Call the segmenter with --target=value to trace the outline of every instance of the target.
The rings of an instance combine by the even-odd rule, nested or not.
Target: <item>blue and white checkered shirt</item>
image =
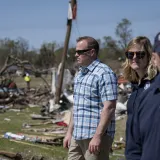
[[[106,65],[102,63],[97,59],[98,60],[93,61],[89,66],[85,68],[81,68],[81,69],[75,79],[74,92],[74,105],[73,109],[74,125],[73,135],[74,139],[78,140],[92,138],[96,131],[98,125],[100,121],[100,118],[101,112],[103,108],[103,102],[105,101],[116,100],[117,98],[117,80],[116,76],[110,68]],[[113,117],[106,131],[109,136],[114,137],[115,131],[115,117]]]

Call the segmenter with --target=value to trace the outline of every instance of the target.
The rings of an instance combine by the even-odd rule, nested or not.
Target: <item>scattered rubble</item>
[[[46,85],[42,87],[26,89],[27,88],[10,88],[4,85],[4,81],[0,85],[0,113],[2,114],[8,110],[18,112],[28,107],[39,107],[39,114],[34,114],[34,113],[30,115],[33,121],[40,120],[42,121],[34,124],[23,123],[21,131],[23,133],[14,133],[8,132],[4,133],[3,138],[6,138],[17,143],[23,143],[29,145],[35,145],[33,143],[41,144],[59,146],[63,145],[63,139],[67,131],[67,127],[68,127],[71,115],[71,110],[73,106],[73,95],[72,90],[68,90],[64,87],[68,86],[64,84],[62,88],[63,92],[60,99],[59,104],[55,104],[54,101],[55,85],[56,79],[53,75],[52,80],[52,87],[42,78],[45,82]],[[131,92],[131,87],[129,83],[121,76],[118,82],[119,83],[118,92],[118,100],[115,113],[116,120],[119,120],[125,117],[127,111],[126,104]],[[114,141],[112,151],[126,148],[125,147],[125,142],[122,138],[118,141]],[[16,154],[0,151],[0,155],[2,155],[14,159],[22,159],[22,155],[18,153]],[[24,68],[24,64],[28,62],[24,61],[21,61],[11,56],[11,58],[16,61],[14,62]],[[0,74],[4,72],[8,65],[6,65],[6,68],[4,67],[1,69]],[[4,121],[10,122],[12,120],[5,117]],[[37,71],[33,66],[32,69],[35,73]],[[52,124],[52,127],[46,127],[48,124]],[[30,159],[37,159],[37,157],[33,157]],[[67,78],[66,82],[69,83],[69,81]],[[41,157],[38,159],[42,159],[45,157]],[[67,70],[66,73],[70,75]],[[41,145],[39,147],[43,148],[43,146]],[[26,143],[31,141],[32,143]],[[28,132],[29,134],[25,134]],[[41,128],[38,127],[41,126]]]

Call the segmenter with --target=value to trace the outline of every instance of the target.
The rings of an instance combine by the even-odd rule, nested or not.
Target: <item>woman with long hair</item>
[[[137,144],[135,140],[137,140],[137,143],[140,138],[139,133],[140,132],[136,132],[137,130],[136,126],[135,125],[137,121],[135,116],[137,113],[138,107],[137,107],[139,103],[141,95],[145,93],[151,86],[157,74],[157,70],[155,66],[151,63],[152,51],[152,46],[149,39],[148,38],[143,36],[139,36],[131,40],[128,45],[126,49],[125,56],[126,54],[126,60],[123,66],[124,73],[124,77],[129,81],[131,82],[132,86],[132,92],[127,104],[127,111],[128,117],[126,125],[126,148],[125,152],[126,158],[128,160],[139,160],[141,156],[141,145]]]

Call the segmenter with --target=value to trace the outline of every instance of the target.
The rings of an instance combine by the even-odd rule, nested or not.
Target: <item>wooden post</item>
[[[54,101],[55,99],[55,104],[58,104],[59,103],[62,87],[63,81],[63,77],[65,66],[66,56],[67,58],[68,46],[70,37],[72,25],[72,19],[68,19],[67,22],[67,31],[65,39],[64,47],[62,56],[61,67],[60,74],[58,78],[58,86],[56,87],[56,91]],[[76,0],[71,0],[71,8],[73,12],[73,8],[76,4]]]

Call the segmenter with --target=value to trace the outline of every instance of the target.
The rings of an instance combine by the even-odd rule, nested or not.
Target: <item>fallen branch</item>
[[[49,93],[49,91],[45,91],[45,92],[35,94],[34,97],[39,96],[41,96]]]
[[[18,143],[23,144],[36,147],[44,149],[52,149],[50,148],[49,148],[37,145],[25,142],[14,140],[9,140],[16,143]]]
[[[8,104],[14,101],[14,97],[7,97],[9,98],[1,99],[0,100],[0,104]]]
[[[40,144],[51,145],[60,146],[64,143],[60,142],[43,142],[39,141],[41,142],[35,142]]]
[[[11,158],[17,160],[22,160],[22,155],[18,153],[13,153],[4,151],[0,151],[0,155],[7,157],[7,158]]]

